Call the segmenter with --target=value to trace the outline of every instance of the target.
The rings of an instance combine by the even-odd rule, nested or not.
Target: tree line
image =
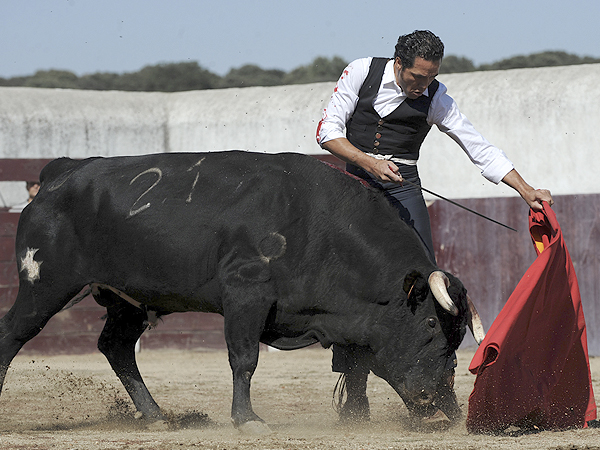
[[[482,64],[476,67],[473,62],[467,58],[450,55],[444,58],[440,73],[459,73],[477,71],[502,70],[525,68],[531,68],[572,65],[600,63],[600,58],[596,58],[588,56],[580,57],[580,56],[561,51],[548,51],[527,55],[520,55],[508,58],[489,64]]]
[[[120,74],[116,73],[102,72],[79,76],[67,70],[39,70],[34,75],[0,79],[0,86],[10,86],[99,90],[142,91],[170,92],[239,87],[288,85],[336,81],[348,63],[340,57],[336,56],[331,58],[317,57],[310,63],[296,68],[288,72],[275,69],[263,69],[256,65],[250,64],[231,69],[226,75],[220,76],[202,67],[196,62],[167,63],[147,66],[138,71]],[[549,51],[528,55],[520,55],[489,64],[476,65],[468,58],[451,55],[445,57],[441,69],[441,73],[460,73],[464,72],[571,65],[579,64],[600,63],[600,59],[587,56],[583,57],[560,51]]]

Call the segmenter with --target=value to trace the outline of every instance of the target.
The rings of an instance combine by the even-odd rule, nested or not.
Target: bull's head
[[[399,302],[387,305],[388,311],[380,317],[375,327],[372,342],[379,342],[379,348],[373,348],[374,352],[373,372],[387,381],[400,395],[411,412],[416,416],[425,417],[431,414],[439,408],[449,416],[456,418],[461,414],[448,378],[452,371],[454,354],[465,336],[467,324],[471,329],[477,342],[480,343],[484,336],[482,324],[477,313],[461,282],[451,275],[436,270],[427,276],[415,271],[405,277],[403,293]]]

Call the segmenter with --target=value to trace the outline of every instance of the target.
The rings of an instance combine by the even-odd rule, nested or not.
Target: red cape
[[[597,417],[589,364],[584,316],[575,271],[554,212],[545,202],[543,212],[529,211],[529,229],[538,256],[522,278],[493,324],[471,362],[469,370],[477,375],[473,391],[470,396],[467,423],[468,432],[497,432],[512,426],[537,427],[543,429],[562,429],[572,427],[585,427],[587,422]]]

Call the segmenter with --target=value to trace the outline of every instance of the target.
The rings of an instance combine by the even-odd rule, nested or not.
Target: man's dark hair
[[[427,61],[441,61],[444,55],[444,45],[438,36],[427,30],[418,30],[408,34],[400,36],[396,45],[394,57],[399,57],[403,68],[410,68],[414,66],[415,57],[420,57]]]

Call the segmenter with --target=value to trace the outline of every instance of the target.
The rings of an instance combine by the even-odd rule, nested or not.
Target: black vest
[[[439,86],[439,82],[435,79],[428,87],[428,96],[422,95],[415,99],[406,99],[392,112],[382,119],[373,107],[373,102],[379,90],[385,67],[389,59],[385,58],[373,58],[371,63],[369,72],[359,92],[359,98],[355,111],[346,125],[348,140],[356,147],[365,152],[387,155],[391,154],[400,158],[418,160],[420,147],[431,127],[426,120],[431,101]]]

